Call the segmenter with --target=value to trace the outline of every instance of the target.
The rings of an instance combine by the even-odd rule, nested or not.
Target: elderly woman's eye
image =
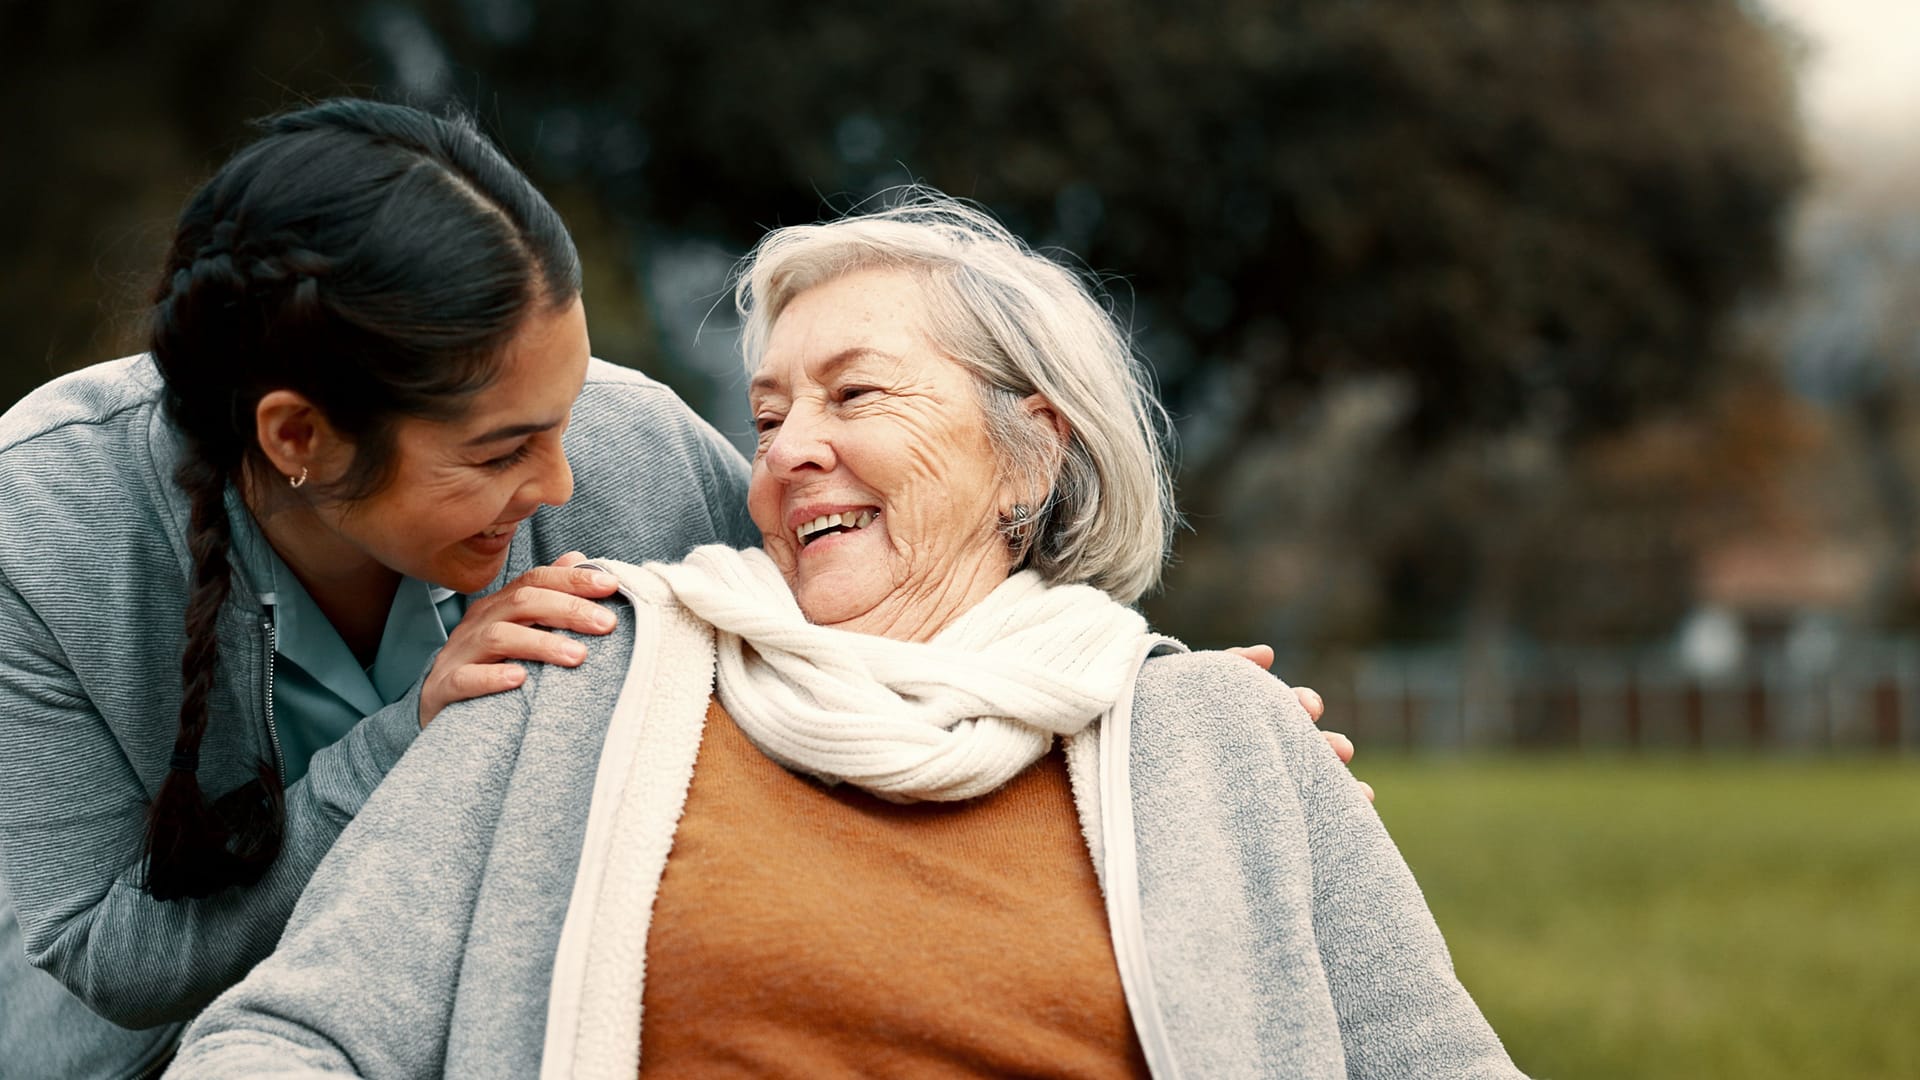
[[[780,418],[775,416],[761,416],[755,418],[755,431],[760,434],[766,434],[779,426]]]
[[[851,401],[863,395],[873,392],[874,388],[869,386],[854,385],[841,388],[838,393],[839,400],[843,402]]]

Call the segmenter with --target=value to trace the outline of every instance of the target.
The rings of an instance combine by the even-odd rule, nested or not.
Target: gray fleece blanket
[[[1199,1077],[1518,1077],[1518,1072],[1461,984],[1414,880],[1367,801],[1283,685],[1241,660],[1218,654],[1178,654],[1148,660],[1135,687],[1130,759],[1144,936],[1158,1007],[1175,1061],[1162,1073]],[[521,690],[448,708],[416,743],[341,837],[300,902],[278,950],[197,1019],[169,1077],[222,1078],[357,1074],[371,1077],[538,1076],[553,961],[576,872],[602,741],[634,647],[634,608],[616,602],[621,624],[578,669],[538,668]]]

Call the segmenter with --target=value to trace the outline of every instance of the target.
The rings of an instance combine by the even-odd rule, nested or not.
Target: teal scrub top
[[[274,717],[285,768],[284,780],[289,785],[303,776],[313,755],[344,736],[361,719],[402,698],[424,672],[466,610],[467,596],[408,576],[399,582],[373,663],[363,667],[290,569],[269,546],[273,590],[261,598],[272,609],[278,659],[274,672]]]

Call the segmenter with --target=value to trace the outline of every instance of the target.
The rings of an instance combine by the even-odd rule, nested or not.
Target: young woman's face
[[[510,341],[498,376],[472,397],[464,416],[447,422],[411,418],[396,425],[391,479],[373,496],[350,503],[318,504],[321,522],[347,544],[389,569],[462,592],[476,592],[491,585],[503,566],[516,528],[542,505],[563,504],[572,494],[572,475],[561,445],[572,407],[584,384],[590,350],[583,305],[577,298],[564,310],[536,312]]]

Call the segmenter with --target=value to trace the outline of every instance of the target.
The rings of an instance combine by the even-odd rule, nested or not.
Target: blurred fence
[[[1853,643],[1818,667],[1795,662],[1785,650],[1757,654],[1728,670],[1710,674],[1687,670],[1669,651],[1575,650],[1512,652],[1472,665],[1462,649],[1441,647],[1368,652],[1322,668],[1326,675],[1316,683],[1310,668],[1291,671],[1328,698],[1332,725],[1368,747],[1440,751],[1503,748],[1557,748],[1607,750],[1736,750],[1920,752],[1920,640],[1891,639]]]

